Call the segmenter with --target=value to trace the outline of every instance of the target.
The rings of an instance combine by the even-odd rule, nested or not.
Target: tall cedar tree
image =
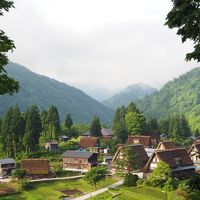
[[[6,54],[7,53],[15,48],[14,43],[12,40],[10,40],[8,36],[6,36],[4,31],[2,30],[0,30],[0,95],[7,94],[5,93],[12,94],[18,91],[19,87],[18,82],[16,81],[8,75],[4,67],[6,65],[9,63],[9,60]],[[3,12],[5,11],[8,12],[10,8],[14,7],[14,5],[13,1],[3,0],[1,0],[0,3],[0,16],[3,16]]]
[[[147,129],[148,131],[159,130],[159,127],[158,122],[156,118],[150,118],[147,122]]]
[[[117,138],[120,143],[125,143],[126,139],[127,141],[128,133],[125,122],[125,116],[127,112],[127,110],[123,105],[121,108],[117,108],[114,116],[112,129]]]
[[[94,116],[94,117],[91,124],[90,128],[90,132],[91,136],[93,136],[98,137],[102,135],[101,132],[101,128],[100,119],[96,116]]]
[[[42,126],[39,111],[37,107],[33,105],[29,110],[28,108],[25,114],[26,118],[25,127],[25,133],[23,139],[23,144],[26,152],[29,153],[36,151],[38,146],[39,142],[40,133],[42,132]]]
[[[49,134],[48,132],[50,138],[52,139],[56,139],[59,134],[60,130],[60,121],[58,111],[56,106],[51,105],[49,109],[48,110],[48,126],[49,124],[48,130]]]
[[[71,117],[71,115],[69,112],[66,116],[65,121],[65,126],[68,128],[69,132],[72,125],[73,125],[73,121]]]
[[[40,114],[41,121],[42,125],[42,131],[45,136],[48,136],[48,129],[49,125],[48,114],[47,110],[43,110]]]
[[[127,113],[132,112],[140,113],[140,112],[134,103],[135,102],[130,102],[127,108]]]
[[[143,134],[146,130],[146,124],[144,115],[142,113],[130,112],[126,115],[125,119],[126,123],[126,127],[127,127],[129,133],[134,135]]]
[[[12,107],[8,110],[3,119],[1,130],[1,139],[2,149],[6,156],[16,156],[17,152],[23,151],[22,150],[22,140],[24,133],[24,120],[18,106],[13,107],[15,108]]]
[[[189,61],[193,59],[198,61],[199,63],[200,59],[200,39],[199,35],[200,31],[200,25],[199,27],[200,21],[200,4],[199,0],[172,0],[173,4],[173,8],[172,9],[167,15],[165,24],[170,28],[174,28],[178,29],[177,34],[181,36],[182,40],[182,42],[184,42],[188,39],[192,40],[194,43],[194,51],[190,53],[186,54],[186,60]]]

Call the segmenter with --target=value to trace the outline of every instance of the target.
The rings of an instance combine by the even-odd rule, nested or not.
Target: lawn
[[[92,200],[111,200],[112,198],[112,196],[116,195],[118,200],[167,200],[167,195],[166,193],[156,189],[148,187],[140,186],[142,187],[136,187],[128,188],[123,186],[116,190],[110,190],[92,198],[89,199]]]
[[[18,200],[24,199],[33,200],[42,200],[46,199],[51,200],[58,200],[60,196],[65,195],[64,193],[60,192],[60,190],[73,189],[78,189],[82,191],[83,192],[89,192],[94,191],[94,187],[89,185],[82,179],[77,179],[79,180],[58,181],[45,182],[37,183],[33,183],[31,184],[32,188],[22,192],[23,193],[6,196],[4,196],[0,197],[0,200],[9,200],[13,199]],[[98,190],[99,189],[114,183],[115,181],[116,183],[116,179],[109,177],[104,181],[100,182],[97,186]]]

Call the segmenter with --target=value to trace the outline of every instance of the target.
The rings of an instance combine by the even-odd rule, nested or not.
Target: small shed
[[[6,158],[8,159],[0,159],[0,178],[3,178],[12,174],[12,170],[15,169],[16,165],[15,160],[11,158]]]
[[[59,147],[58,149],[58,142],[56,141],[49,141],[51,142],[47,142],[45,146],[45,149],[51,151],[58,151]]]

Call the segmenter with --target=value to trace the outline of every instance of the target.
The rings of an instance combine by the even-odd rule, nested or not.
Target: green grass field
[[[166,193],[161,191],[158,189],[143,186],[139,187],[134,187],[128,188],[123,186],[118,189],[114,190],[110,190],[94,197],[89,199],[92,200],[110,200],[114,199],[112,197],[116,196],[117,198],[115,199],[120,200],[174,200],[176,199],[175,192],[170,193]]]
[[[83,192],[89,192],[94,191],[94,187],[89,185],[82,179],[77,179],[79,180],[57,181],[45,182],[37,183],[33,183],[31,184],[32,188],[25,191],[19,194],[10,195],[8,196],[4,196],[0,197],[0,200],[14,200],[12,199],[19,200],[25,199],[30,200],[58,200],[60,196],[65,195],[64,193],[60,192],[60,190],[71,189],[75,189],[75,188]],[[99,189],[114,183],[117,181],[113,178],[109,177],[104,181],[100,182],[97,186],[98,190]]]

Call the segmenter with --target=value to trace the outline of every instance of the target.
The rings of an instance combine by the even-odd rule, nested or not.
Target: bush
[[[163,189],[166,191],[172,191],[176,189],[178,185],[178,183],[177,179],[175,179],[169,178],[165,184],[164,185]]]
[[[139,185],[144,185],[145,179],[140,178],[140,179],[137,180],[136,184]]]
[[[194,192],[196,191],[199,191],[200,189],[200,175],[198,174],[198,175],[193,176],[186,182],[186,186],[190,189],[189,190]]]
[[[125,175],[124,181],[124,185],[128,187],[135,186],[137,186],[137,180],[139,179],[138,175],[135,175],[131,173],[129,173]]]
[[[181,197],[182,200],[188,200],[189,198],[189,193],[187,189],[182,185],[181,186],[181,183],[176,191],[176,195],[177,197]]]
[[[28,179],[22,179],[18,180],[14,180],[9,183],[9,187],[17,191],[17,192],[21,192],[22,190],[30,187],[30,183],[26,180]]]
[[[16,169],[12,171],[12,177],[14,178],[21,179],[25,178],[26,172],[25,170],[21,169]]]

